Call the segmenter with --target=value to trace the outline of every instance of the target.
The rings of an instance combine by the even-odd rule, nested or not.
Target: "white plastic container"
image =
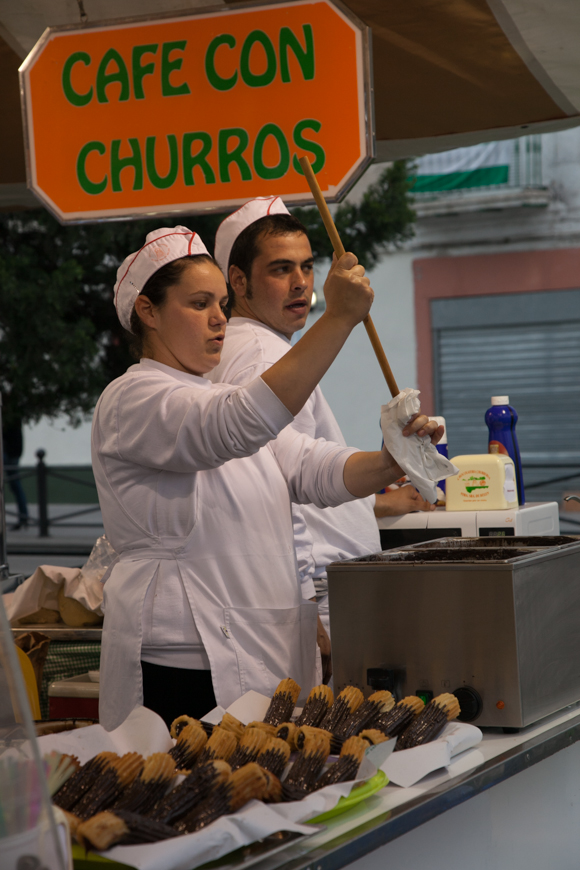
[[[4,870],[18,870],[18,864],[21,858],[27,857],[36,858],[38,862],[38,867],[42,866],[42,861],[39,852],[39,846],[40,830],[38,826],[20,833],[0,838],[0,867]]]
[[[507,510],[518,506],[517,488],[514,462],[509,456],[501,454],[456,455],[451,461],[460,469],[458,474],[446,479],[446,511],[464,511]]]

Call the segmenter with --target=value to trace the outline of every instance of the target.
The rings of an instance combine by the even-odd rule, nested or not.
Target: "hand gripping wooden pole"
[[[300,157],[299,161],[314,198],[337,258],[341,257],[346,252],[338,233],[330,212],[310,163],[307,157]],[[363,322],[378,361],[392,396],[395,397],[400,392],[373,322],[370,315],[366,315]]]

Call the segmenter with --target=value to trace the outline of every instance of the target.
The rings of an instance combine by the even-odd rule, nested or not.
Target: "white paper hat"
[[[250,201],[245,204],[222,221],[217,230],[215,242],[215,258],[227,281],[229,280],[228,271],[229,261],[232,248],[237,238],[245,228],[261,218],[274,214],[290,214],[279,196],[259,197]]]
[[[188,256],[208,254],[206,247],[196,233],[183,226],[177,226],[173,228],[161,228],[151,232],[146,237],[145,244],[136,252],[129,255],[123,262],[117,271],[117,280],[114,290],[114,302],[120,322],[126,330],[130,331],[130,320],[136,298],[140,294],[149,278],[162,267],[175,260]]]

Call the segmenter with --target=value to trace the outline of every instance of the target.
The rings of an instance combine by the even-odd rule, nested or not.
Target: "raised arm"
[[[277,460],[288,483],[291,499],[298,503],[313,503],[319,507],[335,506],[348,501],[370,495],[398,480],[404,473],[384,447],[381,451],[369,452],[358,451],[354,448],[346,448],[323,439],[313,439],[302,433],[296,433],[292,427],[286,427],[272,444]],[[443,429],[423,415],[418,415],[403,429],[403,435],[408,436],[414,433],[431,436],[433,443],[438,443],[443,433]]]
[[[327,307],[322,315],[289,352],[260,376],[294,416],[301,410],[312,392],[332,363],[354,327],[369,313],[374,295],[363,268],[352,253],[346,253],[338,261],[334,259],[324,286]]]
[[[334,258],[324,288],[327,305],[325,312],[288,353],[260,376],[292,415],[296,416],[332,363],[354,327],[368,314],[374,297],[369,281],[354,254],[347,252],[339,259]],[[350,492],[357,497],[367,496],[394,482],[404,474],[387,451],[383,450],[376,453],[363,453],[364,459],[352,460],[348,473],[345,467],[345,483]],[[437,444],[444,429],[431,422],[425,415],[417,415],[402,431],[407,436],[416,432],[420,435],[429,434]]]

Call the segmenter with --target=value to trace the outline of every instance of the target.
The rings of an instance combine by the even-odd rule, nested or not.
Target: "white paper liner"
[[[66,732],[41,736],[38,741],[42,755],[54,750],[76,756],[82,765],[100,751],[111,751],[121,754],[132,751],[146,756],[156,752],[168,752],[174,744],[163,720],[151,710],[143,707],[136,707],[118,729],[108,732],[99,724]]]
[[[293,831],[307,835],[312,834],[312,828],[297,824],[287,820],[274,811],[273,806],[252,800],[234,814],[221,817],[206,828],[194,834],[185,835],[151,844],[128,846],[118,846],[100,854],[112,860],[127,864],[141,870],[190,870],[202,864],[219,858],[238,848],[264,838],[280,830]]]
[[[280,831],[289,831],[309,835],[313,833],[313,828],[302,823],[334,808],[341,796],[349,796],[352,786],[377,774],[377,767],[369,758],[364,757],[356,780],[327,787],[308,796],[301,801],[276,804],[266,804],[254,800],[232,815],[222,817],[197,833],[184,835],[157,843],[131,846],[117,846],[102,853],[106,857],[142,870],[190,870],[209,861],[222,857],[232,851]],[[174,744],[162,719],[150,710],[138,706],[120,727],[108,733],[99,725],[39,738],[41,752],[45,754],[53,750],[76,755],[82,764],[101,751],[114,751],[120,754],[134,750],[146,756],[154,752],[168,751]],[[227,709],[231,714],[248,722],[262,718],[270,699],[252,691]],[[214,720],[217,714],[208,716]],[[375,760],[383,759],[375,754]]]
[[[393,753],[380,767],[387,775],[391,783],[406,788],[410,787],[422,779],[431,772],[450,765],[452,757],[471,748],[481,742],[483,735],[480,729],[467,723],[455,722],[450,722],[445,727],[438,739],[427,744]]]
[[[271,805],[282,818],[294,822],[304,822],[334,808],[341,797],[349,795],[354,785],[369,779],[377,773],[377,768],[366,756],[362,762],[356,780],[326,787],[309,795],[300,801]]]
[[[227,708],[227,712],[239,720],[245,725],[252,721],[262,721],[269,707],[271,700],[270,698],[251,689],[235,701]]]

